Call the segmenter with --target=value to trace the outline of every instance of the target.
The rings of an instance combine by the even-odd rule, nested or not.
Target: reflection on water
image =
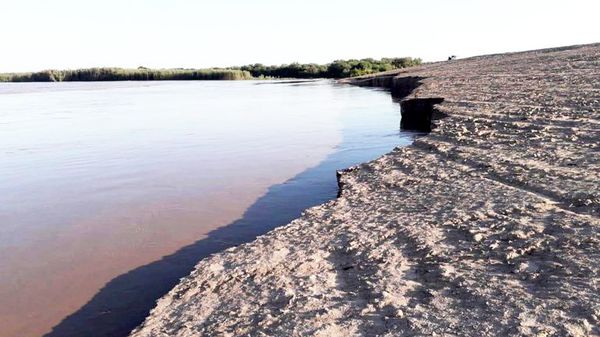
[[[258,85],[254,82],[187,82],[12,84],[0,86],[0,252],[0,335],[5,336],[38,336],[69,316],[54,329],[52,336],[83,336],[124,335],[140,321],[159,295],[163,294],[203,256],[250,239],[298,216],[302,209],[336,197],[335,170],[373,158],[409,141],[409,137],[398,133],[399,111],[387,93],[323,82]]]

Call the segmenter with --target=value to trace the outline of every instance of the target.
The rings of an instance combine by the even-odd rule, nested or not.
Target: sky
[[[48,69],[70,69],[99,66],[170,68],[175,67],[198,68],[241,65],[253,63],[280,64],[295,62],[327,63],[337,59],[394,57],[413,56],[428,61],[442,60],[451,55],[462,57],[501,52],[526,50],[567,45],[600,42],[600,1],[596,0],[478,0],[342,0],[116,0],[0,0],[0,72],[33,71]]]

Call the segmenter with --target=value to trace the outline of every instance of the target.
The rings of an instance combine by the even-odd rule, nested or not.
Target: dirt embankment
[[[399,148],[377,160],[344,171],[339,178],[343,188],[338,199],[306,211],[301,218],[250,243],[224,251],[200,262],[195,271],[161,300],[144,323],[131,336],[579,336],[600,336],[600,44],[547,50],[486,56],[435,64],[353,80],[354,84],[386,86],[403,99],[404,122],[415,128],[435,124],[431,133],[405,148]]]

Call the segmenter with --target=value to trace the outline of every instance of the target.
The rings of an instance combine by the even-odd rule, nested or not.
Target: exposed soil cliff
[[[580,336],[600,335],[600,78],[600,44],[529,52],[495,55],[439,63],[353,80],[354,84],[384,86],[405,100],[403,112],[414,127],[434,126],[430,134],[417,140],[413,146],[397,149],[379,159],[344,171],[339,177],[342,190],[338,199],[306,211],[302,217],[247,244],[233,248],[201,261],[194,272],[157,303],[155,310],[131,336]]]

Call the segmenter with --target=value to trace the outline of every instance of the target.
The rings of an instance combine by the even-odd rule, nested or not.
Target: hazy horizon
[[[350,59],[392,57],[418,57],[426,61],[443,60],[452,54],[460,58],[493,53],[518,51],[599,42],[595,15],[600,11],[600,4],[585,0],[561,1],[501,1],[480,2],[472,0],[445,1],[429,0],[419,2],[376,0],[366,3],[356,0],[319,2],[315,0],[301,2],[264,0],[249,3],[238,0],[201,2],[189,0],[162,1],[158,0],[92,1],[59,0],[51,2],[39,0],[0,3],[3,51],[0,55],[0,72],[15,72],[96,67],[202,68],[238,66],[257,63],[276,65],[296,62],[325,64],[337,59]]]

